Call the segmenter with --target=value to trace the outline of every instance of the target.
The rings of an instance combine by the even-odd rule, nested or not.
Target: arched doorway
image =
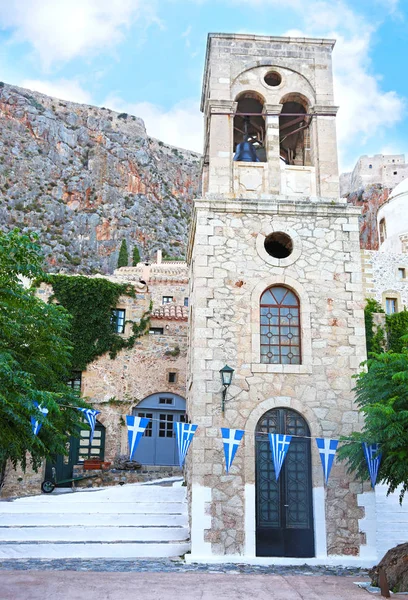
[[[265,413],[258,422],[256,429],[256,556],[312,557],[315,555],[314,542],[311,467],[311,446],[309,437],[293,437],[277,483],[267,433],[276,433],[297,436],[310,436],[309,428],[304,418],[294,410],[283,408],[276,408]]]
[[[174,422],[185,422],[185,418],[186,404],[185,399],[178,395],[169,393],[156,393],[144,399],[133,409],[132,414],[138,416],[150,419],[150,421],[143,436],[140,441],[133,458],[144,465],[172,466],[178,464],[178,458],[177,447],[174,429]]]

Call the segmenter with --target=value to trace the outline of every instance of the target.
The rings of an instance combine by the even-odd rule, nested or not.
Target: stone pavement
[[[0,596],[1,600],[162,600],[321,600],[369,600],[374,597],[358,588],[353,582],[356,578],[322,575],[288,575],[246,574],[227,572],[211,572],[209,568],[207,572],[198,571],[194,572],[103,572],[39,571],[35,570],[1,571]]]
[[[26,560],[0,560],[0,600],[132,600],[136,599],[147,600],[249,600],[368,600],[373,597],[352,582],[367,580],[366,572],[358,569],[335,567],[314,567],[254,566],[242,564],[209,565],[201,564],[185,564],[181,559],[143,560]]]

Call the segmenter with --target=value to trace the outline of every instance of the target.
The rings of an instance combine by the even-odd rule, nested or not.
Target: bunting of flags
[[[268,433],[276,480],[277,482],[292,439],[290,435]],[[239,446],[246,431],[237,429],[221,428],[221,432],[225,458],[226,472],[229,472]],[[184,463],[188,450],[198,426],[193,424],[179,422],[175,422],[174,427],[179,457],[180,468]],[[315,438],[322,465],[326,485],[334,462],[339,440],[327,438]],[[126,420],[128,430],[129,452],[132,461],[138,445],[151,419],[127,415]],[[381,454],[378,443],[370,444],[364,442],[362,444],[372,486],[374,488],[377,480],[381,459]],[[90,444],[92,444],[96,423],[96,417],[101,411],[79,407],[75,408],[82,412],[90,427]],[[31,421],[33,434],[38,435],[43,423],[32,416]],[[34,406],[41,412],[44,417],[49,413],[48,409],[34,402]]]
[[[376,482],[379,468],[381,460],[381,454],[379,451],[379,444],[377,443],[370,445],[364,442],[362,445],[367,464],[372,486],[374,489]]]
[[[270,445],[275,471],[276,481],[278,480],[279,476],[284,460],[289,449],[289,447],[292,437],[291,435],[274,434],[268,433],[269,437]]]
[[[327,484],[329,476],[334,460],[337,448],[339,441],[334,439],[324,438],[316,438],[316,443],[319,451],[320,457],[322,464],[325,482]]]
[[[150,419],[142,417],[135,416],[131,416],[127,415],[126,420],[128,431],[129,452],[130,456],[130,460],[133,460],[133,457],[140,440],[143,435],[150,420]]]
[[[42,422],[41,424],[35,417],[31,417],[31,422],[33,433],[34,435],[38,435],[39,432],[42,426]],[[49,411],[46,407],[43,407],[36,402],[34,402],[34,406],[45,416],[47,415]]]
[[[231,429],[225,428],[221,428],[222,437],[224,450],[226,466],[226,472],[228,473],[231,466],[240,443],[243,437],[245,432],[242,430]]]
[[[197,425],[179,422],[175,422],[174,427],[179,455],[179,462],[180,468],[183,466],[188,449],[194,436],[194,434],[197,428]]]
[[[92,409],[83,408],[77,407],[77,410],[81,411],[88,422],[90,426],[90,446],[92,443],[95,429],[96,421],[96,416],[101,413],[100,412],[100,411]]]

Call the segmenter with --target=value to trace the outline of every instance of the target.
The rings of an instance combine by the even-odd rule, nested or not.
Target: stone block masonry
[[[199,303],[205,311],[192,311],[188,383],[188,415],[199,428],[190,452],[189,481],[192,492],[192,520],[199,519],[195,511],[203,510],[204,527],[193,539],[192,554],[198,556],[242,555],[246,557],[255,555],[255,451],[254,433],[258,421],[266,411],[276,407],[289,407],[301,413],[308,422],[312,436],[337,438],[360,428],[362,421],[352,396],[353,379],[365,354],[362,283],[357,276],[361,271],[358,231],[359,210],[340,201],[304,198],[295,200],[280,196],[267,200],[228,201],[223,196],[195,201],[193,236],[191,240],[190,292],[193,308]],[[341,465],[333,469],[328,488],[324,492],[320,460],[316,449],[312,443],[312,474],[314,493],[315,536],[317,556],[337,555],[357,556],[364,541],[359,532],[358,522],[364,512],[357,504],[357,490]],[[284,285],[294,290],[300,300],[301,313],[302,359],[300,365],[265,364],[260,362],[259,300],[263,291],[273,285]],[[229,475],[220,473],[223,455],[219,430],[221,426],[244,429],[246,434]],[[281,261],[267,254],[263,246],[264,238],[273,231],[284,232],[292,238],[294,248],[291,256]],[[225,414],[221,413],[220,370],[226,362],[235,369],[233,384],[228,392]]]

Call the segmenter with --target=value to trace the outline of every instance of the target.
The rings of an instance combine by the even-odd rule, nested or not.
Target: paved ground
[[[358,588],[353,582],[357,579],[349,576],[243,574],[216,572],[169,572],[165,573],[153,572],[106,572],[38,571],[28,570],[10,571],[2,570],[0,577],[0,600],[154,600],[319,600],[369,600],[378,597]]]

